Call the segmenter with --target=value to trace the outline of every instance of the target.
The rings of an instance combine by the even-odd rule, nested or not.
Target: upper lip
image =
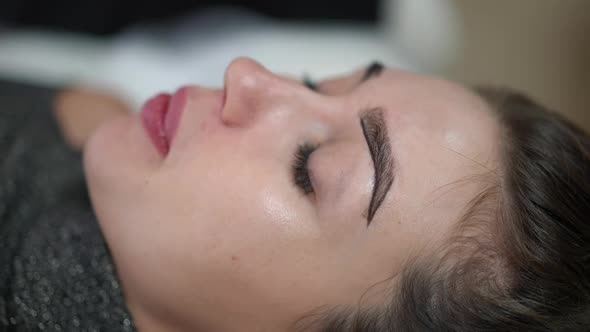
[[[163,128],[169,146],[171,145],[178,130],[184,109],[185,105],[184,104],[187,92],[188,87],[181,87],[170,98],[164,115]]]

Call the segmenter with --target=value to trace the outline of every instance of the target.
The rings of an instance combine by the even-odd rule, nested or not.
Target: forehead
[[[371,82],[372,86],[366,86],[370,89],[358,91],[386,109],[386,118],[389,125],[400,130],[428,131],[428,136],[444,147],[455,149],[468,156],[473,156],[496,146],[497,140],[498,125],[493,112],[487,104],[470,90],[453,82],[433,77],[414,74],[398,70],[388,70],[380,77]]]

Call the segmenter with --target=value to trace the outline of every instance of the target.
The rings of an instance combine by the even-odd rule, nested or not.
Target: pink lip
[[[187,96],[187,88],[181,88],[173,95],[162,93],[150,98],[143,106],[141,111],[142,123],[148,134],[151,141],[161,155],[166,156],[168,153],[178,128],[183,110],[186,104]]]
[[[164,156],[168,154],[169,146],[168,139],[164,127],[164,122],[169,102],[170,104],[171,95],[163,93],[149,99],[143,106],[141,112],[142,123],[152,142],[160,153]]]

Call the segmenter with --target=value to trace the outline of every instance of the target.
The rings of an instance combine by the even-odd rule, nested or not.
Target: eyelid
[[[321,182],[319,178],[318,177],[317,169],[318,165],[318,156],[321,160],[321,156],[318,155],[318,151],[321,149],[320,155],[324,153],[323,146],[319,144],[314,145],[314,149],[313,153],[309,156],[308,163],[308,171],[309,177],[313,185],[315,190],[317,190]]]
[[[317,161],[323,158],[317,153],[321,150],[320,155],[324,153],[324,151],[320,149],[324,147],[320,144],[316,144],[313,153],[309,157],[307,165],[308,173],[309,178],[314,190],[310,197],[316,202],[320,196],[322,192],[323,182],[319,175],[320,173],[318,169],[319,165]]]

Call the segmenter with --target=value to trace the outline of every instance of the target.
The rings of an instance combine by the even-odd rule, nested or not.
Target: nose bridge
[[[233,60],[227,68],[224,77],[226,100],[222,114],[222,119],[226,124],[236,126],[243,125],[253,120],[262,112],[272,109],[272,104],[276,102],[281,95],[288,92],[288,90],[293,88],[288,81],[274,74],[252,59],[242,57]]]

